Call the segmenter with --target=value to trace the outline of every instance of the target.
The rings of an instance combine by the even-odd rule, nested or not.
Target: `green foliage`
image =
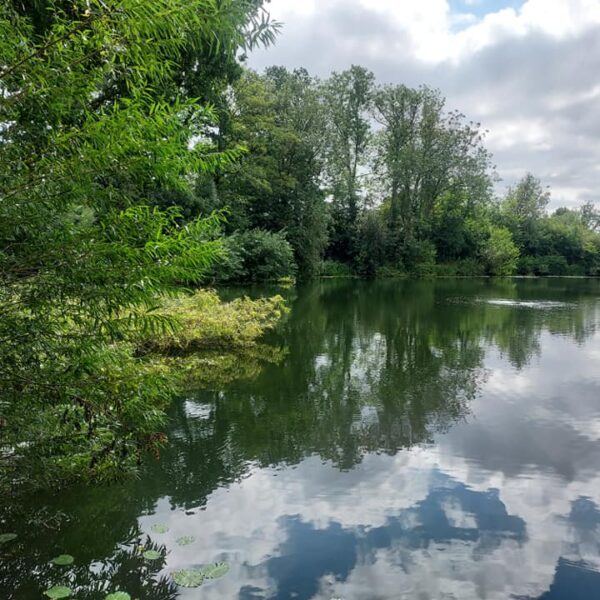
[[[191,544],[195,542],[195,538],[192,536],[185,536],[178,538],[176,541],[179,546],[186,546]]]
[[[160,524],[154,524],[151,529],[153,533],[160,534],[164,534],[168,532],[169,531],[169,527],[163,524],[158,523]]]
[[[217,282],[230,282],[243,283],[259,281],[276,281],[286,278],[294,278],[297,269],[294,260],[294,251],[284,235],[279,233],[273,233],[261,230],[252,230],[243,232],[238,232],[224,239],[224,257],[214,269],[213,276]]]
[[[450,263],[442,263],[437,265],[435,271],[435,275],[442,277],[480,277],[486,275],[486,268],[479,258],[472,257],[460,259]]]
[[[402,252],[402,260],[409,274],[418,277],[430,276],[434,274],[436,261],[436,249],[434,244],[429,240],[413,240],[405,243]]]
[[[324,191],[320,187],[322,167],[324,117],[318,83],[303,70],[290,72],[282,68],[271,68],[262,76],[249,71],[233,86],[232,105],[221,132],[222,138],[231,145],[242,144],[248,148],[248,153],[235,168],[225,169],[213,182],[214,198],[210,208],[229,207],[231,211],[230,230],[258,229],[273,232],[285,231],[287,240],[292,247],[299,278],[308,278],[317,274],[326,243],[328,220]]]
[[[5,534],[0,534],[0,544],[4,544],[13,541],[18,538],[17,534],[11,533],[3,533]]]
[[[71,589],[65,586],[55,586],[44,592],[45,596],[46,596],[52,600],[58,600],[71,597],[72,593]]]
[[[509,276],[515,273],[520,253],[518,248],[513,241],[512,235],[508,229],[493,227],[490,232],[490,237],[482,253],[482,257],[488,273],[493,276]]]
[[[265,333],[275,328],[287,311],[284,299],[280,296],[263,299],[251,300],[247,298],[237,299],[229,303],[222,303],[214,290],[200,290],[193,294],[168,300],[160,313],[166,320],[176,320],[177,326],[172,331],[161,332],[158,336],[151,332],[139,344],[146,352],[150,351],[169,354],[219,348],[226,350],[237,347],[250,347]]]
[[[0,415],[3,482],[49,485],[79,478],[108,479],[134,468],[144,450],[157,448],[166,405],[174,389],[167,376],[157,376],[132,353],[140,336],[173,329],[174,323],[155,311],[158,297],[175,291],[181,284],[197,282],[221,254],[217,236],[219,216],[184,223],[182,209],[148,206],[157,192],[185,195],[191,192],[194,174],[209,174],[230,165],[241,156],[242,148],[213,145],[209,138],[216,111],[180,94],[179,65],[193,54],[206,82],[211,76],[197,60],[216,52],[225,61],[234,59],[239,48],[272,39],[272,28],[260,14],[260,3],[206,0],[159,0],[150,3],[137,0],[70,1],[49,0],[36,4],[3,3],[0,8],[0,82],[3,92],[0,102],[0,191],[0,363],[3,375]]]
[[[373,211],[367,211],[362,217],[359,223],[358,240],[359,252],[357,261],[359,274],[366,279],[372,279],[376,277],[378,268],[384,264],[387,240],[386,237],[386,228],[380,213]]]
[[[203,570],[193,569],[187,569],[185,570],[181,570],[175,571],[172,575],[173,580],[178,586],[189,588],[196,588],[201,586],[205,580],[205,575]]]
[[[349,70],[339,73],[335,73],[323,84],[322,93],[326,108],[326,121],[325,174],[328,191],[331,196],[331,229],[328,255],[334,259],[352,263],[356,259],[357,253],[358,220],[365,198],[364,174],[368,166],[368,153],[372,137],[370,113],[374,82],[374,75],[360,66],[352,66]]]
[[[199,587],[207,580],[221,578],[229,572],[229,565],[223,562],[207,566],[201,569],[180,570],[173,573],[172,576],[173,580],[181,587],[193,588]]]
[[[539,225],[550,200],[550,192],[544,188],[539,180],[529,173],[513,188],[509,190],[506,197],[503,201],[501,208],[504,223],[512,232],[515,242],[521,251],[530,252],[535,251],[539,234]]]
[[[162,558],[162,554],[160,552],[153,550],[148,550],[143,553],[143,557],[147,560],[153,561],[158,560]]]
[[[124,592],[115,592],[106,596],[105,600],[131,600],[131,596],[128,593]]]
[[[324,260],[321,264],[319,273],[321,277],[336,278],[348,278],[356,276],[352,269],[348,264],[332,260]]]
[[[486,195],[490,185],[489,170],[490,158],[482,144],[483,136],[478,125],[465,122],[464,116],[455,112],[444,112],[444,100],[438,92],[426,87],[411,89],[404,86],[384,86],[377,90],[374,97],[374,117],[381,126],[375,142],[374,179],[380,193],[389,203],[386,213],[389,230],[389,258],[396,262],[407,249],[410,255],[413,241],[426,240],[432,215],[437,202],[447,194],[474,196]]]
[[[214,579],[221,578],[229,572],[229,566],[226,562],[223,562],[208,566],[203,569],[206,579]]]

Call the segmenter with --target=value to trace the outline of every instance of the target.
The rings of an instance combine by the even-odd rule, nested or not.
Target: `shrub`
[[[488,274],[495,276],[510,276],[516,272],[519,256],[519,250],[515,244],[512,235],[507,228],[492,227],[490,233],[490,237],[485,248],[482,250],[482,259],[484,260]]]
[[[402,278],[407,276],[406,272],[402,266],[384,265],[378,269],[377,274],[377,279],[387,279]]]
[[[195,351],[200,349],[237,348],[252,346],[258,338],[275,327],[287,311],[284,299],[280,296],[255,300],[243,298],[226,303],[222,302],[215,290],[200,290],[189,296],[183,296],[166,301],[164,307],[159,312],[166,319],[176,321],[177,326],[167,331],[149,332],[142,340],[139,348],[145,352],[154,352],[169,354],[185,351]]]
[[[296,266],[292,247],[283,234],[259,230],[249,231],[236,233],[224,240],[225,258],[213,272],[213,280],[224,283],[233,282],[240,283],[262,281],[274,281],[286,278],[293,278],[296,273]]]
[[[403,251],[404,261],[407,269],[410,274],[419,277],[434,275],[436,268],[436,257],[437,251],[434,244],[428,240],[414,240],[406,244]]]
[[[475,258],[469,257],[452,262],[437,265],[435,271],[436,275],[442,277],[479,277],[485,275],[485,266]]]
[[[350,265],[333,260],[326,260],[321,263],[320,274],[321,277],[353,277],[354,273]]]

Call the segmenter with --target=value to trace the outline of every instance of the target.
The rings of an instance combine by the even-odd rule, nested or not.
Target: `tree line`
[[[296,275],[304,279],[320,275],[353,274],[365,277],[400,275],[598,275],[600,271],[600,212],[591,202],[578,209],[561,208],[549,214],[550,193],[534,175],[528,174],[499,199],[494,192],[495,172],[491,156],[484,146],[485,131],[459,112],[447,110],[441,92],[425,86],[415,90],[403,85],[378,85],[372,73],[357,65],[321,81],[302,69],[268,68],[262,75],[247,69],[233,82],[219,116],[216,136],[224,148],[243,143],[247,150],[238,163],[213,176],[200,179],[195,198],[198,214],[225,207],[230,213],[224,232],[228,256],[213,274],[217,281],[248,281]]]

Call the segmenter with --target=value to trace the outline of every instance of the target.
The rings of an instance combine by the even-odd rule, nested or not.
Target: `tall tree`
[[[490,159],[482,144],[483,136],[478,124],[466,123],[461,113],[444,111],[444,100],[438,92],[426,87],[411,89],[404,86],[384,86],[376,91],[374,99],[374,117],[381,127],[377,135],[375,162],[376,179],[380,190],[389,203],[389,219],[393,258],[400,259],[405,248],[427,234],[430,218],[436,202],[447,192],[465,191],[469,194],[485,194],[491,185],[488,174]]]
[[[346,262],[352,262],[356,257],[357,224],[365,193],[363,182],[368,168],[367,158],[372,135],[370,113],[374,81],[374,75],[362,67],[353,65],[349,70],[339,73],[333,73],[322,88],[326,107],[327,128],[326,165],[325,173],[328,190],[332,204],[331,208],[332,216],[329,252],[332,258]]]
[[[550,201],[550,193],[548,189],[543,187],[541,181],[529,172],[513,187],[509,189],[502,205],[502,211],[507,225],[512,232],[515,242],[523,252],[535,254],[538,250],[540,229],[539,227],[541,219],[546,215],[546,209]]]
[[[284,232],[293,248],[300,278],[314,276],[318,271],[326,241],[327,217],[324,196],[320,183],[323,166],[323,112],[318,83],[304,70],[291,71],[275,66],[262,75],[247,71],[238,83],[233,86],[229,124],[223,135],[229,144],[244,144],[249,151],[237,166],[222,173],[217,186],[217,206],[232,207],[231,229],[261,229],[273,232]]]

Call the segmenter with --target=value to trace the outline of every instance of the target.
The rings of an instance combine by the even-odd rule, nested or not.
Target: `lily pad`
[[[47,597],[53,600],[58,600],[70,597],[72,593],[71,589],[65,586],[55,586],[43,592]]]
[[[164,534],[168,532],[169,531],[169,527],[163,524],[156,524],[152,526],[151,530],[155,533],[160,534]]]
[[[17,534],[11,533],[3,533],[5,534],[0,534],[0,544],[1,544],[15,540],[18,537]]]
[[[143,553],[143,557],[148,560],[152,560],[153,561],[162,558],[162,554],[160,552],[153,550],[148,550]]]
[[[70,555],[66,554],[65,554],[57,556],[53,560],[52,558],[52,563],[59,566],[66,566],[71,565],[74,561],[74,557]]]
[[[203,568],[203,572],[206,579],[216,579],[222,577],[228,573],[230,567],[228,563],[222,562]]]
[[[192,536],[185,536],[178,538],[176,541],[178,545],[183,546],[189,545],[195,542],[195,538]]]
[[[110,594],[106,596],[105,600],[131,600],[131,596],[128,593],[119,591],[120,592],[115,592]]]
[[[189,588],[195,588],[201,586],[205,579],[205,574],[204,570],[188,569],[190,570],[180,570],[172,573],[172,579],[178,586]]]

